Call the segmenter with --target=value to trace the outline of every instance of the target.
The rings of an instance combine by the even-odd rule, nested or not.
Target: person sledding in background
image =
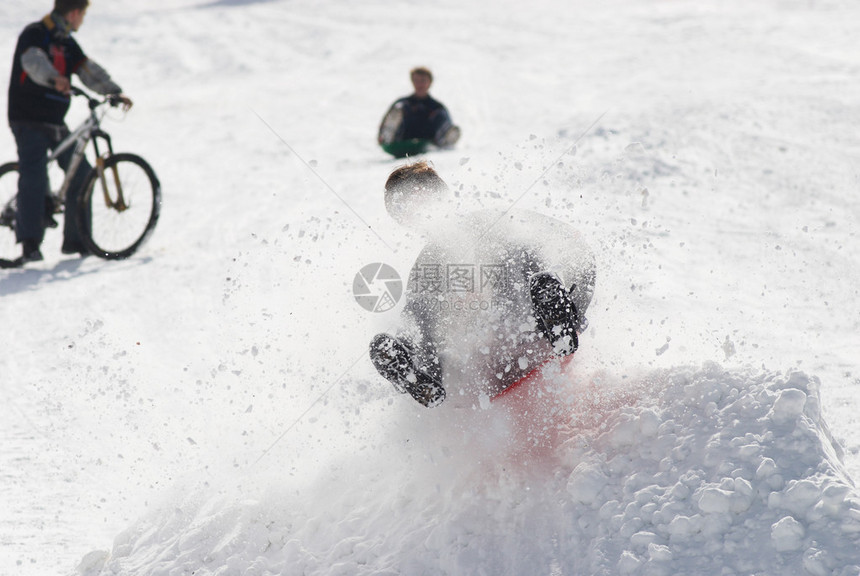
[[[460,137],[460,129],[453,124],[449,113],[444,105],[430,96],[429,91],[433,78],[431,71],[424,67],[417,67],[410,71],[410,78],[414,88],[413,94],[399,99],[393,103],[384,117],[379,129],[378,141],[385,151],[398,158],[425,152],[431,144],[441,148],[451,148]]]
[[[460,386],[460,393],[470,392],[494,398],[552,359],[571,355],[578,349],[578,334],[588,326],[584,316],[594,292],[595,264],[592,252],[572,227],[556,219],[524,210],[511,214],[487,209],[462,215],[446,214],[443,207],[449,192],[446,184],[426,161],[401,166],[392,172],[385,185],[385,206],[390,215],[403,225],[426,232],[431,239],[413,264],[407,288],[401,327],[396,335],[376,334],[370,345],[370,358],[379,373],[403,393],[408,393],[425,407],[441,404],[452,386]]]
[[[83,23],[90,0],[55,0],[53,11],[42,19],[27,26],[19,37],[14,56],[8,97],[8,120],[16,141],[19,160],[16,233],[17,239],[22,245],[22,255],[17,262],[21,264],[44,259],[40,250],[46,226],[53,227],[57,225],[53,218],[54,207],[50,198],[47,155],[69,132],[64,120],[70,106],[71,74],[77,75],[85,86],[103,95],[116,94],[126,110],[132,106],[132,102],[102,67],[87,57],[72,36]],[[64,219],[64,241],[61,249],[64,254],[87,254],[81,241],[75,218]],[[66,197],[66,214],[72,214],[83,181],[91,169],[85,158],[78,167]],[[57,158],[63,170],[68,170],[74,150],[70,148]]]

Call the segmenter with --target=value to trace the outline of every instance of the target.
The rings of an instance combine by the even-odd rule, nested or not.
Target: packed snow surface
[[[533,2],[370,3],[329,0],[116,0],[92,3],[77,39],[136,102],[130,114],[111,113],[104,123],[118,151],[136,152],[152,163],[164,187],[162,218],[147,246],[121,263],[61,256],[59,232],[48,232],[44,261],[0,273],[0,575],[300,575],[860,574],[860,367],[860,225],[860,55],[855,46],[860,7],[838,0]],[[434,69],[432,94],[447,105],[464,135],[456,149],[426,156],[450,185],[458,211],[531,209],[579,229],[596,255],[598,278],[580,349],[564,370],[493,402],[457,395],[431,411],[402,396],[375,374],[365,351],[372,334],[396,329],[401,306],[374,315],[355,303],[354,276],[366,263],[387,262],[405,277],[425,238],[386,216],[380,190],[395,163],[374,144],[378,122],[392,100],[409,92],[407,71],[417,64]],[[6,79],[17,34],[48,11],[50,1],[6,0],[0,10],[0,75]],[[13,137],[0,137],[0,161],[15,159]],[[86,112],[77,102],[68,117],[76,125]]]
[[[175,506],[150,515],[118,537],[102,574],[177,573],[312,574],[711,574],[858,574],[860,535],[860,501],[839,462],[840,452],[821,417],[817,381],[802,373],[746,375],[711,365],[698,369],[676,369],[644,375],[635,386],[620,387],[601,376],[562,392],[559,380],[546,382],[547,389],[503,397],[492,410],[438,411],[420,420],[411,415],[390,426],[388,440],[361,446],[310,485],[297,490],[293,482],[268,487],[253,500],[244,495],[207,497],[193,491]],[[386,402],[364,398],[364,407]],[[557,431],[548,441],[546,428]]]

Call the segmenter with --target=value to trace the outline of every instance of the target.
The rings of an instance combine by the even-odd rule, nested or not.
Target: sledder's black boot
[[[555,352],[562,355],[574,354],[578,347],[578,340],[577,329],[580,325],[577,310],[567,290],[556,275],[548,272],[544,272],[533,275],[530,281],[530,294],[539,331],[550,341]]]
[[[392,383],[399,392],[408,393],[421,404],[428,407],[433,407],[441,403],[445,398],[446,393],[440,381],[424,371],[416,368],[411,350],[408,346],[401,341],[387,334],[382,333],[374,337],[370,345],[370,357],[374,365],[380,374]]]

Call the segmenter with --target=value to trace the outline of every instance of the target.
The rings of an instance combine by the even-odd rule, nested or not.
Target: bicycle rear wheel
[[[93,254],[106,259],[124,259],[135,253],[148,238],[156,226],[159,217],[161,201],[160,184],[154,172],[147,162],[137,155],[126,153],[112,155],[106,159],[101,170],[97,167],[90,172],[78,201],[77,220],[83,243]]]
[[[15,232],[15,220],[17,209],[18,165],[15,161],[0,166],[0,259],[13,260],[21,255],[21,247],[17,243]]]

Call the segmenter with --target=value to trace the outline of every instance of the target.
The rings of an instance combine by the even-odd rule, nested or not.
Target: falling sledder
[[[427,232],[430,239],[411,269],[401,327],[396,335],[378,334],[370,343],[370,357],[377,371],[403,393],[408,393],[422,405],[430,407],[439,405],[453,390],[491,398],[530,378],[546,363],[572,355],[578,348],[578,336],[587,325],[585,315],[594,291],[595,268],[593,255],[574,228],[555,219],[532,212],[505,213],[487,210],[461,215],[449,214],[443,209],[449,188],[428,164],[421,162],[396,168],[385,185],[385,204],[390,215],[401,224]]]

